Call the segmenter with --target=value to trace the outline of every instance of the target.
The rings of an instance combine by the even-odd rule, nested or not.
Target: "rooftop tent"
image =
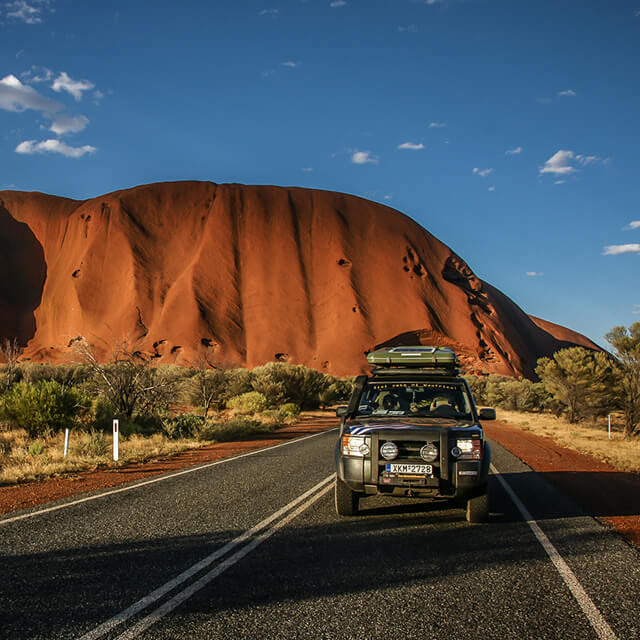
[[[388,347],[371,352],[366,356],[369,364],[379,367],[457,368],[459,363],[456,353],[450,347],[422,346],[410,346]]]

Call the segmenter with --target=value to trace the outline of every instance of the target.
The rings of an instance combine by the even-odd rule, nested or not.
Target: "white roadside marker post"
[[[113,421],[113,457],[114,461],[118,461],[119,457],[119,420],[115,419]]]
[[[63,457],[68,457],[69,447],[70,428],[65,428],[64,447],[64,452]]]
[[[608,438],[610,441],[611,437],[611,414],[608,414]]]

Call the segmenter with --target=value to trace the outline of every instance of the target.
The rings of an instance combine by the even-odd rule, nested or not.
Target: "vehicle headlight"
[[[430,463],[435,461],[438,457],[438,448],[435,444],[431,443],[427,443],[421,448],[420,453],[421,458],[425,461]]]
[[[370,453],[370,447],[366,438],[362,436],[357,436],[345,435],[342,439],[342,454],[346,456],[359,457],[364,457]]]
[[[456,444],[461,453],[455,457],[461,457],[466,459],[479,460],[481,457],[482,443],[480,438],[470,438],[466,439],[457,439]]]
[[[391,460],[396,458],[399,451],[397,445],[393,442],[385,442],[380,449],[380,455],[387,460]]]

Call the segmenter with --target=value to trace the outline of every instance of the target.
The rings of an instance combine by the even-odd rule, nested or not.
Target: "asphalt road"
[[[384,638],[501,638],[640,638],[640,553],[570,502],[542,478],[494,443],[491,521],[478,526],[466,523],[463,511],[445,503],[366,498],[361,516],[340,519],[334,512],[332,483],[334,431],[218,463],[122,491],[106,490],[99,498],[44,513],[43,507],[0,518],[0,638]]]

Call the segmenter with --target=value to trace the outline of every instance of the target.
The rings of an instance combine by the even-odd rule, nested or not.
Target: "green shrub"
[[[227,403],[228,408],[242,414],[247,414],[258,413],[265,410],[267,406],[267,399],[262,393],[255,391],[251,391],[231,398]]]
[[[163,430],[166,436],[171,439],[190,438],[207,439],[201,437],[205,420],[200,416],[189,413],[185,413],[174,418],[163,421]]]
[[[301,409],[297,404],[293,403],[286,403],[280,407],[280,411],[286,415],[290,417],[297,417],[300,413]]]
[[[58,383],[54,381],[42,381],[32,384],[23,381],[16,384],[5,394],[0,403],[0,415],[14,424],[25,429],[31,438],[47,436],[64,428],[74,426],[79,415],[88,410],[89,402],[75,389],[65,389]]]
[[[45,447],[45,443],[41,440],[34,440],[30,445],[28,449],[30,456],[40,456],[43,452]]]
[[[310,409],[317,408],[320,403],[320,396],[332,383],[333,378],[303,365],[294,365],[278,362],[272,362],[253,369],[253,378],[252,385],[254,390],[260,392],[267,398],[269,406],[278,406],[289,402],[294,403],[304,409]]]

